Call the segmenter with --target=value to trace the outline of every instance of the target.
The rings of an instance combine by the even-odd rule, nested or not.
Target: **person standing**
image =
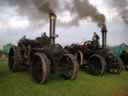
[[[99,40],[100,39],[98,34],[95,32],[93,33],[92,42],[92,46],[96,49],[100,47]]]

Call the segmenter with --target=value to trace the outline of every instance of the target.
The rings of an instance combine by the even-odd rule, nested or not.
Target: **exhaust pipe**
[[[102,36],[102,48],[106,48],[107,46],[107,29],[105,24],[103,24],[101,28]]]
[[[55,37],[56,39],[55,33],[56,19],[56,14],[52,11],[50,11],[49,16],[50,21],[49,19],[50,23],[50,27],[49,25],[50,29],[50,36],[49,34],[50,38],[50,42],[53,46],[55,43]]]

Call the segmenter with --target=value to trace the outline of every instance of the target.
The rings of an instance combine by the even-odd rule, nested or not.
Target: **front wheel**
[[[123,63],[121,59],[119,58],[117,58],[115,62],[114,61],[115,65],[114,67],[109,69],[109,72],[116,74],[120,74],[122,72],[123,68]]]
[[[47,57],[44,53],[35,53],[32,59],[32,77],[35,82],[39,83],[43,83],[43,84],[47,82],[50,69],[50,66],[49,61]]]
[[[79,65],[75,57],[71,54],[65,54],[62,60],[62,62],[64,65],[64,71],[63,75],[65,79],[75,80],[77,77],[79,69]]]

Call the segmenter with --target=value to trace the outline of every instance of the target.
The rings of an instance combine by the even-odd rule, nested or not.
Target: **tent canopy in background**
[[[127,48],[128,48],[128,45],[124,43],[120,44],[122,45],[114,46],[112,48],[112,52],[114,56],[119,57],[124,49]]]

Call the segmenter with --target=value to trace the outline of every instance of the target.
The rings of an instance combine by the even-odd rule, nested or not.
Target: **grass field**
[[[128,96],[128,72],[123,71],[120,75],[106,74],[102,77],[98,76],[99,77],[89,75],[85,72],[80,72],[79,75],[78,79],[74,81],[64,80],[63,79],[63,78],[55,76],[50,76],[48,83],[45,85],[35,84],[37,83],[32,82],[31,77],[31,73],[27,72],[23,72],[13,73],[9,72],[7,64],[7,60],[0,60],[0,96]]]

